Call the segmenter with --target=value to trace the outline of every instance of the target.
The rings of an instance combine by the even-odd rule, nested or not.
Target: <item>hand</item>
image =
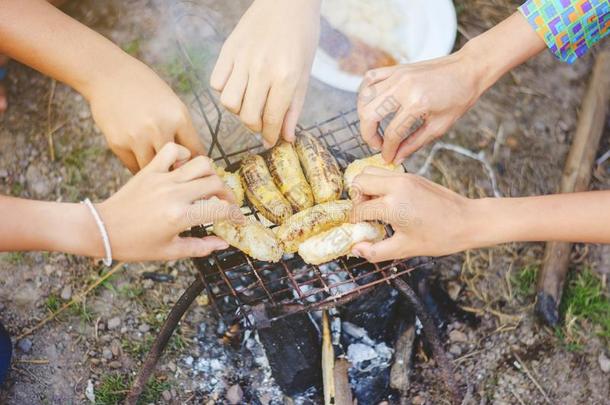
[[[367,220],[377,220],[390,224],[395,232],[393,236],[377,243],[362,242],[354,246],[352,251],[355,255],[366,258],[370,263],[416,256],[439,256],[457,252],[469,247],[471,227],[469,219],[470,211],[470,200],[424,178],[410,174],[398,173],[373,167],[364,169],[363,173],[355,178],[353,187],[359,190],[359,197],[355,200],[351,216],[352,222]]]
[[[428,143],[442,136],[476,101],[482,92],[477,81],[476,65],[460,51],[449,56],[425,62],[375,69],[368,72],[361,86],[358,99],[358,110],[362,138],[375,150],[381,149],[383,158],[387,161],[399,162]],[[378,125],[387,115],[395,113],[382,138],[377,132]]]
[[[130,58],[117,68],[112,77],[106,77],[103,83],[96,83],[87,94],[92,110],[93,118],[104,134],[111,149],[132,173],[144,168],[163,147],[167,142],[175,142],[187,148],[193,156],[205,154],[205,149],[191,121],[187,108],[170,88],[149,68],[137,60]]]
[[[218,237],[212,236],[203,238],[181,237],[178,234],[193,226],[210,223],[219,219],[244,220],[238,206],[233,204],[233,194],[216,174],[209,158],[201,156],[196,157],[172,171],[169,169],[177,163],[183,162],[191,156],[189,150],[173,143],[169,143],[164,146],[153,160],[114,195],[107,200],[99,204],[97,208],[108,232],[114,258],[127,261],[150,260],[168,260],[189,257],[198,257],[207,255],[213,251],[228,248],[227,243]]]
[[[319,16],[320,0],[255,0],[224,44],[210,80],[211,87],[221,93],[220,99],[222,104],[233,113],[238,114],[246,126],[254,132],[262,132],[265,147],[274,146],[281,134],[289,142],[294,141],[296,125],[303,106],[308,84],[310,71],[319,34]]]

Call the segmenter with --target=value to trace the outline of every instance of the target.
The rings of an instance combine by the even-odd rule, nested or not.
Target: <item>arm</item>
[[[424,62],[377,69],[368,72],[361,87],[358,100],[358,109],[362,138],[374,149],[381,150],[386,161],[400,161],[426,144],[441,136],[468,110],[475,104],[479,97],[505,73],[545,49],[545,43],[530,27],[527,20],[517,11],[497,26],[469,41],[462,49],[448,56]],[[377,132],[377,127],[384,117],[392,113],[397,113],[386,129],[383,139]]]
[[[227,248],[227,243],[216,237],[197,238],[179,237],[180,233],[196,225],[210,223],[218,219],[228,218],[239,221],[243,218],[238,208],[227,201],[233,201],[233,194],[216,174],[210,159],[201,156],[191,160],[170,172],[172,166],[189,158],[191,153],[185,148],[174,144],[167,144],[146,168],[141,171],[116,193],[107,200],[95,206],[104,223],[109,237],[114,259],[129,261],[152,260],[168,260],[180,258],[204,256],[215,250]],[[103,241],[93,217],[86,206],[79,204],[33,201],[0,196],[0,251],[30,250],[58,251],[79,255],[104,257]]]
[[[561,241],[595,243],[610,243],[610,215],[602,215],[610,211],[610,191],[564,194],[537,197],[482,199],[468,199],[421,177],[408,174],[398,174],[380,169],[368,168],[354,182],[354,186],[359,188],[363,196],[355,204],[352,214],[352,220],[380,220],[390,224],[396,233],[390,238],[375,244],[363,243],[354,247],[356,254],[374,262],[422,255],[441,256],[465,250],[514,241]]]
[[[90,102],[94,119],[104,133],[111,148],[129,169],[134,172],[145,166],[166,142],[175,141],[187,147],[193,155],[206,153],[192,124],[186,108],[174,93],[153,71],[102,36],[71,18],[43,0],[0,0],[0,51],[11,57],[71,86],[79,92]]]
[[[266,146],[270,147],[275,144],[280,136],[290,142],[294,141],[296,125],[304,103],[319,32],[321,0],[254,0],[224,44],[210,79],[210,86],[221,93],[220,100],[225,107],[239,116],[246,126],[254,132],[261,132]]]

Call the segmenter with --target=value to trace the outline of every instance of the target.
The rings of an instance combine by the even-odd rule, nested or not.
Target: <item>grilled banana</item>
[[[298,252],[302,259],[307,263],[315,265],[325,263],[350,253],[353,246],[357,243],[365,241],[374,242],[382,240],[386,234],[383,225],[376,223],[364,222],[354,223],[346,223],[309,238],[299,245]]]
[[[226,241],[226,242],[235,247],[257,260],[272,262],[278,262],[281,258],[283,253],[279,243],[275,235],[272,230],[264,226],[254,218],[248,217],[244,224],[237,224],[227,220],[216,221],[213,225],[212,232]]]
[[[336,161],[329,151],[325,148],[319,140],[307,132],[303,132],[296,138],[295,147],[306,177],[311,187],[316,204],[339,199],[343,188],[343,181],[340,169]]]
[[[311,189],[304,175],[297,155],[291,143],[281,141],[278,145],[271,149],[266,160],[269,170],[275,183],[291,205],[295,212],[298,212],[313,206],[313,197]]]
[[[241,173],[245,188],[246,195],[250,201],[260,213],[272,222],[276,224],[282,224],[293,212],[290,204],[278,189],[273,180],[263,158],[258,155],[249,155],[242,160],[241,169]]]
[[[349,164],[346,169],[344,175],[344,183],[349,195],[352,199],[357,195],[357,191],[352,189],[351,186],[355,177],[359,174],[367,167],[376,167],[398,172],[404,172],[404,169],[402,165],[397,165],[393,163],[386,163],[380,153],[369,157],[356,160]]]
[[[313,236],[348,221],[349,213],[352,207],[351,201],[347,200],[337,200],[316,205],[293,215],[281,225],[274,230],[286,253],[293,253],[297,251],[300,243]]]
[[[234,195],[237,206],[241,207],[244,203],[244,191],[239,174],[226,171],[225,169],[217,166],[215,166],[215,170],[218,175],[223,181],[232,191]]]

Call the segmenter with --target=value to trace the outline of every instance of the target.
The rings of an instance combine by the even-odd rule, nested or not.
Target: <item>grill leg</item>
[[[126,405],[135,405],[143,391],[146,384],[155,368],[157,363],[174,331],[187,310],[195,299],[204,289],[204,285],[200,277],[197,277],[178,300],[172,308],[167,317],[150,349],[125,401]]]

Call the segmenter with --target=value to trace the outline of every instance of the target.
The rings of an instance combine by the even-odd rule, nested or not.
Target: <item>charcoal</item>
[[[292,396],[303,392],[312,386],[321,389],[322,385],[321,360],[321,341],[317,330],[307,314],[296,314],[271,322],[269,327],[259,329],[258,332],[261,343],[265,350],[274,378],[285,394]]]

